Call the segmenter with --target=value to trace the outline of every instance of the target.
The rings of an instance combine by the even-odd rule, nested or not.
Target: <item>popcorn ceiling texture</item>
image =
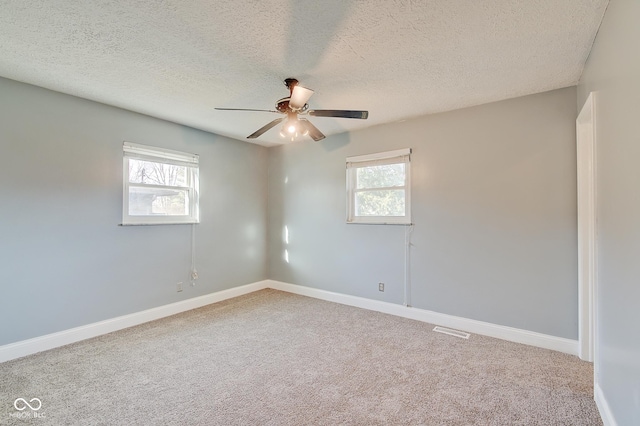
[[[215,107],[272,109],[276,100],[289,95],[281,80],[295,76],[305,86],[317,91],[309,102],[312,109],[368,109],[370,116],[367,121],[314,117],[311,121],[327,135],[392,121],[576,85],[609,0],[500,0],[453,2],[446,0],[365,0],[361,1],[231,0],[204,1],[152,0],[136,2],[125,0],[98,0],[87,2],[68,0],[0,0],[0,76],[139,112],[242,140],[278,115],[269,113],[214,111]],[[275,128],[254,142],[268,145],[283,143]]]

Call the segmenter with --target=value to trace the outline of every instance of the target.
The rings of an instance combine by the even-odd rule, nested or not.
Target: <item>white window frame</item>
[[[377,153],[351,157],[346,158],[347,206],[347,223],[366,224],[392,224],[411,225],[411,185],[410,160],[411,148],[397,150]],[[355,197],[358,192],[369,190],[391,190],[394,189],[405,189],[405,215],[401,216],[356,216],[355,211]],[[357,189],[357,170],[360,168],[383,164],[405,164],[405,182],[404,186],[373,188],[365,188]]]
[[[199,155],[128,142],[123,142],[123,214],[122,225],[147,225],[170,224],[190,224],[199,223]],[[189,213],[185,215],[129,215],[129,193],[131,187],[141,187],[179,189],[187,191],[189,199]],[[183,187],[158,185],[154,184],[134,183],[129,182],[129,159],[141,160],[187,167],[187,184]]]

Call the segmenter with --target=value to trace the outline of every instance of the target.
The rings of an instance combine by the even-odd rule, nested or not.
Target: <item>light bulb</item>
[[[280,135],[284,138],[290,138],[292,141],[299,136],[299,131],[300,125],[298,121],[297,115],[294,113],[289,113],[287,120],[284,123],[281,128]]]

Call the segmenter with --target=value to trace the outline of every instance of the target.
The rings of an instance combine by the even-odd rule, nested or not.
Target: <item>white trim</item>
[[[603,422],[604,426],[617,426],[617,422],[616,422],[610,407],[605,397],[603,392],[598,383],[594,384],[594,399],[596,403],[598,409]]]
[[[195,154],[147,145],[137,144],[125,141],[123,144],[123,151],[128,154],[135,156],[151,157],[156,159],[161,158],[167,160],[171,160],[188,163],[192,166],[199,164],[199,155]]]
[[[349,157],[346,158],[346,162],[349,163],[362,162],[393,158],[407,156],[411,154],[411,148],[402,149],[390,151],[375,153],[362,155]]]
[[[596,163],[595,100],[596,96],[593,91],[588,97],[576,120],[577,182],[578,208],[578,291],[579,309],[578,313],[579,335],[579,355],[581,359],[593,362],[595,358],[595,342],[597,270],[596,193]]]
[[[267,287],[274,289],[338,303],[384,313],[469,332],[514,342],[558,351],[578,356],[578,341],[539,333],[490,323],[464,318],[406,306],[348,295],[297,285],[267,279]]]
[[[0,362],[3,362],[33,354],[116,331],[190,310],[267,288],[267,281],[261,281],[173,303],[118,317],[30,339],[0,346]]]
[[[218,302],[268,288],[375,311],[482,335],[558,351],[574,355],[578,354],[578,345],[577,341],[509,327],[439,313],[401,305],[343,294],[271,280],[265,280],[138,312],[38,337],[0,346],[0,363],[102,335]]]

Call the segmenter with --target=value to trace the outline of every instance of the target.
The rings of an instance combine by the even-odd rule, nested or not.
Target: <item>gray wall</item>
[[[578,104],[581,109],[590,91],[597,91],[596,110],[597,226],[598,242],[597,336],[596,361],[597,381],[619,425],[640,425],[640,339],[637,334],[640,321],[640,133],[638,126],[640,105],[640,56],[638,46],[640,39],[640,3],[636,0],[616,0],[610,2],[578,88]]]
[[[362,131],[330,137],[320,143],[302,142],[269,149],[269,277],[276,280],[395,303],[402,303],[405,264],[404,249],[406,226],[345,224],[345,157],[408,147],[412,148],[412,183],[413,223],[410,275],[413,307],[574,339],[577,335],[576,156],[575,144],[576,91],[574,87],[366,129]],[[283,227],[289,230],[289,245],[283,242]],[[386,282],[386,292],[380,293],[376,283]],[[289,251],[289,263],[284,261],[283,250]],[[321,117],[315,124],[322,129]]]
[[[404,244],[407,227],[345,224],[345,157],[411,146],[414,229],[411,254],[412,306],[568,338],[577,338],[575,139],[576,91],[571,88],[396,123],[331,137],[319,143],[303,142],[267,149],[133,113],[8,80],[0,80],[0,177],[3,183],[0,216],[0,282],[3,292],[0,320],[11,326],[1,329],[1,345],[268,278],[402,304],[405,267]],[[122,140],[199,153],[201,157],[201,224],[197,226],[197,265],[201,278],[196,287],[177,294],[176,282],[187,282],[190,263],[190,226],[121,227],[122,185]],[[283,227],[289,230],[289,244],[283,243]],[[379,281],[387,283],[384,294],[376,290]],[[289,252],[289,263],[284,262],[284,249]],[[269,169],[267,210],[267,161]]]
[[[232,140],[157,119],[0,78],[0,308],[0,345],[38,336],[264,279],[266,275],[266,196],[267,152],[265,148]],[[201,222],[196,229],[196,266],[201,277],[194,289],[187,285],[182,293],[176,293],[176,283],[189,280],[191,241],[190,225],[120,226],[122,210],[122,144],[124,140],[200,154]]]

